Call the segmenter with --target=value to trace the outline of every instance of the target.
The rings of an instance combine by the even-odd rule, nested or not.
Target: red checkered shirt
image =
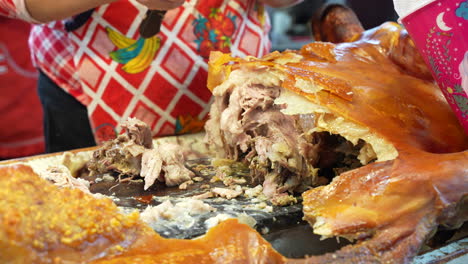
[[[146,63],[137,62],[147,67],[140,68],[131,66],[130,59],[138,60],[138,52],[121,51],[139,40],[138,27],[146,12],[146,8],[133,0],[122,0],[96,8],[89,19],[76,30],[69,32],[65,29],[65,21],[58,21],[46,24],[38,24],[28,13],[22,0],[0,0],[0,14],[25,20],[34,23],[29,41],[33,62],[58,85],[71,94],[87,107],[97,142],[110,139],[120,132],[119,124],[129,117],[136,117],[146,122],[151,128],[154,135],[163,135],[200,131],[208,113],[211,95],[206,87],[207,69],[207,58],[210,50],[218,50],[242,57],[248,55],[261,56],[269,52],[270,46],[268,35],[270,27],[268,17],[262,5],[253,0],[187,0],[183,6],[166,13],[158,38],[159,47]],[[135,50],[140,50],[142,54],[145,49],[140,45]]]

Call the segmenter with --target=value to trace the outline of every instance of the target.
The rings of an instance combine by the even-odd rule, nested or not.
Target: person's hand
[[[185,1],[186,0],[136,0],[140,3],[146,6],[150,9],[155,10],[168,10],[176,8],[182,5]]]
[[[44,23],[67,18],[97,7],[114,2],[119,0],[59,0],[61,1],[53,0],[23,0],[26,8],[30,15],[33,19],[40,23]]]

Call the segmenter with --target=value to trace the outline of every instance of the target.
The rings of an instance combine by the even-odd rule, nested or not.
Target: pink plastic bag
[[[419,5],[417,10],[401,18],[401,21],[407,29],[428,66],[442,91],[464,128],[468,135],[468,0],[437,0],[424,5]],[[395,6],[398,12],[398,4],[396,0]]]

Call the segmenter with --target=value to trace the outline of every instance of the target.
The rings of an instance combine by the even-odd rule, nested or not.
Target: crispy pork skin
[[[0,262],[5,263],[97,263],[101,264],[122,263],[323,263],[409,263],[424,239],[438,222],[457,227],[466,217],[466,210],[457,206],[467,188],[466,184],[460,184],[461,177],[467,182],[467,152],[451,154],[424,154],[421,160],[404,161],[405,159],[372,164],[336,178],[330,186],[318,188],[305,194],[307,219],[322,217],[328,221],[321,221],[323,234],[329,236],[331,232],[338,232],[351,238],[371,238],[329,254],[294,260],[282,257],[253,229],[232,219],[223,222],[209,230],[205,236],[192,240],[164,239],[139,220],[138,214],[123,216],[110,199],[98,199],[79,190],[66,188],[61,189],[36,175],[32,169],[23,165],[0,167],[0,179],[2,183],[0,205]],[[427,166],[423,161],[429,162],[432,175],[425,172]],[[362,180],[362,174],[375,176]],[[408,167],[415,170],[408,174]]]
[[[206,127],[208,140],[223,149],[222,156],[249,164],[253,178],[264,185],[265,194],[273,200],[275,196],[302,190],[323,183],[318,177],[331,172],[336,176],[347,170],[356,168],[375,161],[380,162],[396,159],[403,146],[439,153],[464,150],[467,145],[467,140],[439,89],[434,83],[414,73],[424,66],[406,33],[395,24],[387,23],[378,28],[365,32],[353,43],[336,44],[316,42],[305,46],[299,51],[274,52],[260,59],[248,57],[244,59],[233,58],[226,54],[211,53],[209,84],[215,98]],[[446,130],[454,133],[449,137]]]
[[[59,188],[35,174],[31,168],[24,165],[0,167],[0,180],[3,184],[0,193],[0,263],[31,263],[45,264],[52,263],[90,263],[103,264],[120,263],[125,264],[142,263],[254,263],[285,263],[286,259],[278,253],[252,228],[233,219],[222,222],[208,231],[206,235],[193,240],[167,239],[161,237],[147,225],[141,221],[137,212],[127,215],[122,215],[116,205],[109,199],[98,199],[77,189]]]
[[[409,263],[433,231],[440,225],[451,228],[460,227],[468,218],[468,210],[463,204],[468,192],[468,151],[459,153],[445,154],[419,153],[419,159],[413,159],[403,154],[393,161],[372,164],[343,174],[335,179],[330,185],[319,187],[304,193],[304,212],[306,220],[313,224],[314,232],[325,237],[340,236],[359,241],[356,245],[345,247],[332,255],[313,257],[300,263],[327,263],[327,260],[336,263]]]
[[[31,168],[24,165],[0,167],[0,180],[2,184],[0,191],[0,263],[85,263],[104,255],[112,255],[117,254],[141,237],[154,233],[152,229],[142,224],[137,213],[126,216],[120,214],[115,204],[109,199],[97,199],[91,195],[77,189],[59,188],[35,174]]]
[[[333,169],[337,175],[329,185],[313,188],[303,194],[304,214],[316,233],[325,237],[341,236],[358,242],[334,253],[298,261],[308,263],[384,263],[388,262],[409,263],[438,225],[457,227],[467,219],[466,197],[468,193],[468,139],[435,82],[427,76],[428,71],[405,30],[395,23],[385,23],[380,27],[364,32],[350,43],[333,44],[317,42],[306,45],[299,51],[274,52],[262,58],[232,58],[227,54],[213,53],[211,57],[209,83],[215,97],[210,120],[207,124],[208,139],[224,148],[227,157],[245,162],[253,169],[254,176],[262,179],[265,194],[272,198],[285,191],[300,190],[303,183],[314,185],[317,176],[313,170]],[[259,97],[258,102],[269,102],[253,109],[242,102]],[[353,170],[347,171],[335,167],[343,163]],[[268,91],[254,92],[260,88]]]

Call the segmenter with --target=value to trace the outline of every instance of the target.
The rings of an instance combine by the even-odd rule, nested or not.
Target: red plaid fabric
[[[6,16],[12,18],[19,18],[28,22],[36,22],[35,20],[31,18],[27,10],[26,9],[24,0],[0,0],[0,15]]]
[[[16,6],[14,5],[13,0],[2,0],[4,1],[0,1],[0,15],[2,15],[12,17],[12,18],[17,17],[17,13],[19,13],[17,10]]]
[[[67,33],[63,29],[65,24],[61,21],[57,21],[46,25],[36,25],[32,28],[29,40],[29,44],[32,52],[32,57],[34,64],[40,67],[56,84],[64,89],[71,94],[81,102],[86,105],[87,103],[85,94],[82,89],[76,67],[73,61],[73,55],[75,48]]]
[[[34,26],[30,38],[30,45],[34,62],[52,79],[61,87],[74,96],[87,107],[95,137],[98,143],[113,137],[122,129],[117,125],[129,117],[136,117],[149,124],[155,136],[200,131],[208,114],[211,94],[206,87],[207,69],[207,59],[210,51],[218,50],[242,57],[247,55],[262,56],[271,50],[268,35],[270,27],[269,20],[263,6],[254,0],[187,0],[183,6],[167,12],[156,40],[143,40],[139,38],[138,27],[148,9],[135,1],[121,0],[108,5],[104,5],[96,9],[89,20],[77,30],[70,32],[65,31],[63,21]],[[0,12],[9,14],[16,11],[10,6],[22,0],[0,0]],[[28,17],[26,10],[19,12]]]

